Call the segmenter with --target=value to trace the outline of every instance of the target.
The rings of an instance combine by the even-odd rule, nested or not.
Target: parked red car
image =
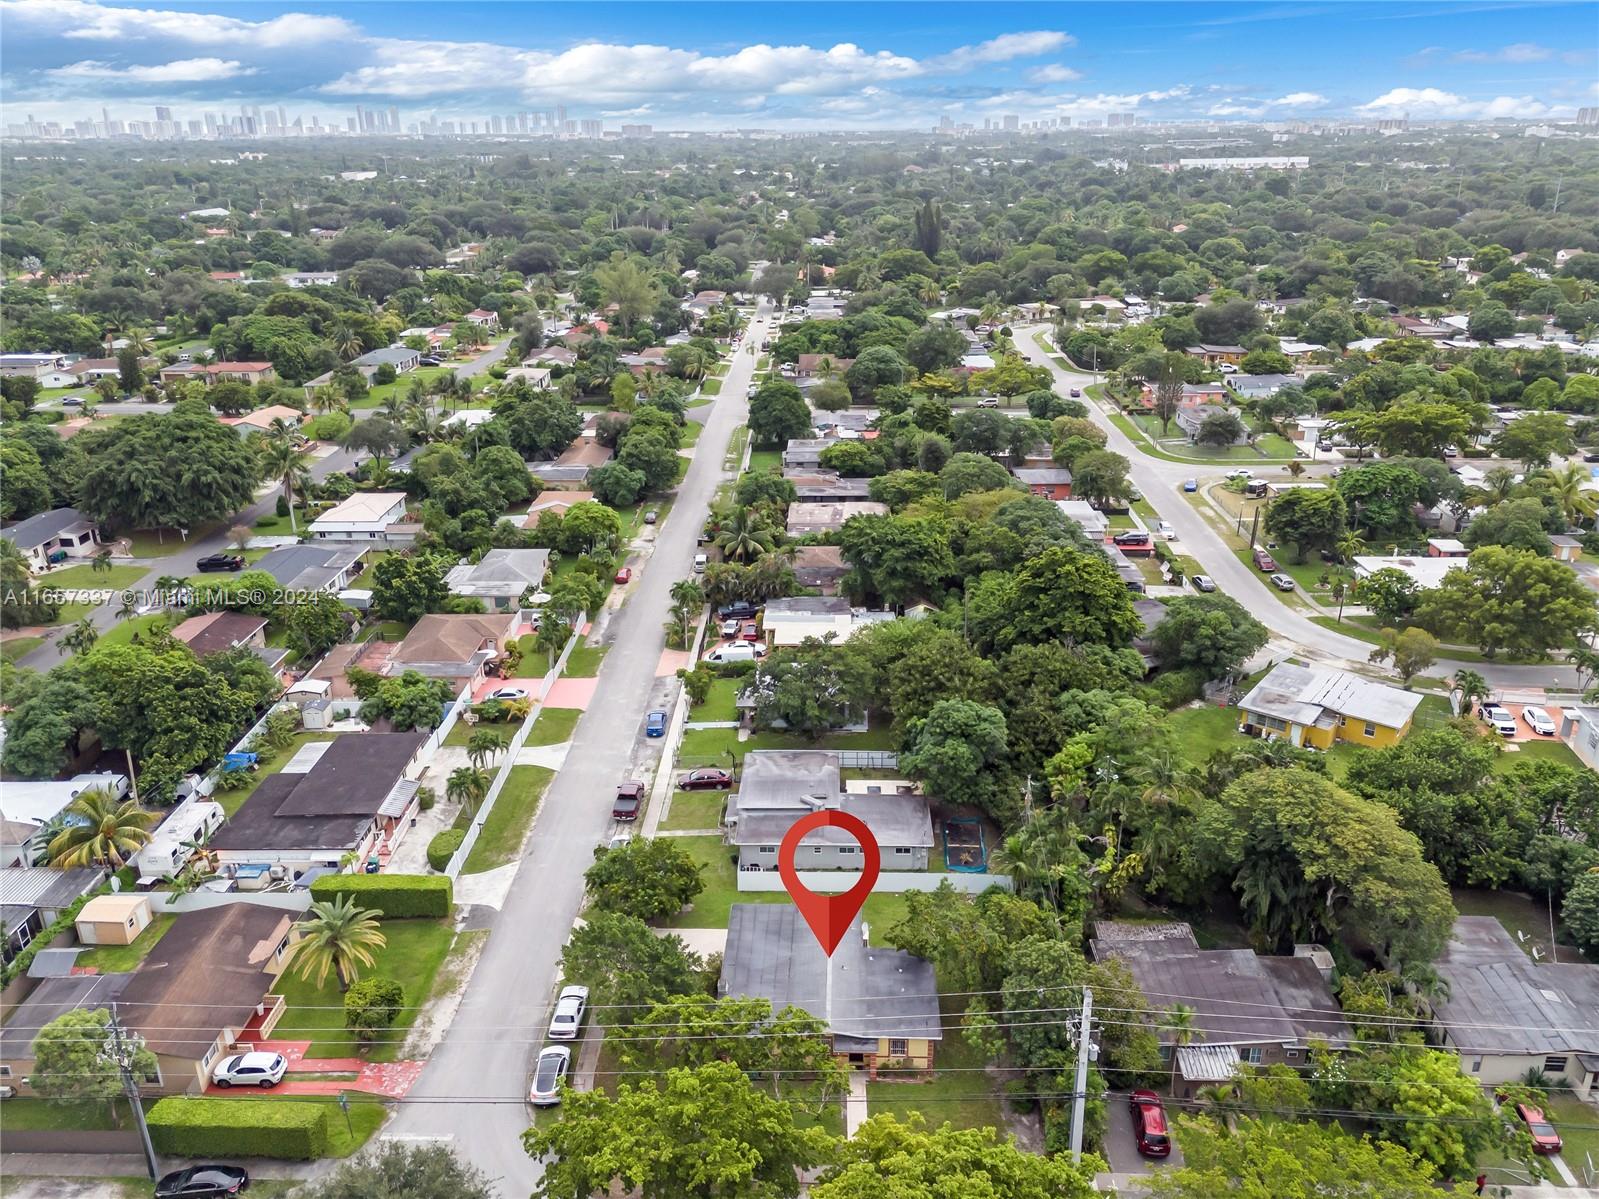
[[[1257,569],[1268,574],[1277,571],[1277,566],[1272,555],[1262,548],[1256,548],[1253,553],[1253,561]]]
[[[741,625],[739,636],[740,641],[756,642],[761,639],[759,624],[754,621],[746,621]]]
[[[1161,1099],[1155,1092],[1148,1090],[1136,1090],[1130,1097],[1130,1109],[1137,1147],[1141,1154],[1152,1157],[1165,1157],[1170,1155],[1171,1144],[1168,1124]]]
[[[629,582],[632,576],[632,572],[630,567],[624,566],[619,569],[614,577],[615,584],[625,584]]]
[[[1547,1120],[1541,1109],[1527,1104],[1518,1103],[1514,1109],[1517,1116],[1526,1126],[1532,1138],[1534,1151],[1540,1154],[1551,1155],[1560,1153],[1564,1144],[1558,1132]]]
[[[728,771],[716,768],[701,768],[690,772],[679,779],[678,788],[686,790],[713,789],[730,789],[734,781]]]
[[[627,781],[618,785],[616,797],[613,806],[612,817],[619,821],[633,821],[637,818],[645,792],[645,785],[639,781]]]

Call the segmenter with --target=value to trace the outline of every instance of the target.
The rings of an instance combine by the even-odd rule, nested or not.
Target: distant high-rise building
[[[557,106],[554,115],[554,119],[557,124],[564,127],[567,119],[566,114],[566,110],[564,106]]]
[[[1577,111],[1577,124],[1582,125],[1599,125],[1599,107],[1583,107]]]
[[[653,126],[648,124],[623,124],[621,128],[621,137],[640,137],[647,138],[653,136]]]
[[[388,125],[388,131],[391,133],[401,133],[401,127],[399,111],[397,106],[390,106],[387,111]]]
[[[155,118],[157,122],[170,122],[172,119],[172,112],[171,107],[155,106]]]
[[[582,119],[579,124],[580,136],[587,138],[600,138],[603,133],[603,121],[592,119]]]
[[[1011,114],[1007,114],[1003,116],[1003,127],[1005,131],[1016,131],[1019,127],[1019,116]]]

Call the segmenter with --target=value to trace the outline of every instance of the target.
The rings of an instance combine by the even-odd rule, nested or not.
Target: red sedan
[[[631,580],[632,572],[630,567],[624,566],[619,569],[614,577],[615,584],[626,584]]]
[[[1517,1104],[1514,1109],[1517,1115],[1527,1127],[1532,1139],[1534,1151],[1540,1154],[1551,1155],[1560,1153],[1564,1144],[1558,1132],[1547,1120],[1541,1109],[1527,1104]]]
[[[760,628],[758,622],[748,621],[743,623],[740,629],[739,639],[748,642],[756,642],[760,640]]]
[[[714,768],[702,768],[693,771],[681,777],[678,784],[680,789],[688,790],[709,789],[726,789],[731,788],[733,781],[731,774],[725,770]]]

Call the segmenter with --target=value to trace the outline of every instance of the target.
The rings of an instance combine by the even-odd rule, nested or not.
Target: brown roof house
[[[836,546],[803,545],[796,548],[793,563],[797,581],[802,587],[818,589],[824,596],[835,596],[839,593],[841,580],[851,569],[843,560],[841,548]]]
[[[242,902],[181,914],[133,974],[119,996],[119,1011],[128,1029],[141,1036],[160,1064],[157,1078],[145,1080],[148,1090],[174,1094],[204,1088],[214,1063],[239,1043],[266,1039],[285,1008],[284,998],[269,991],[285,965],[293,921],[289,911]]]
[[[264,617],[242,612],[223,611],[204,614],[186,619],[172,629],[171,635],[176,640],[186,645],[198,656],[228,650],[239,646],[264,647],[267,621]]]
[[[501,657],[515,627],[515,612],[482,614],[427,614],[419,620],[389,658],[387,673],[392,677],[412,670],[429,677],[446,679],[457,685],[470,682],[474,686],[485,678],[487,666]]]

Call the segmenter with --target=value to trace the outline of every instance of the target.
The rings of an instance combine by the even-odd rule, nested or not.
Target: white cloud
[[[1036,57],[1055,52],[1074,44],[1076,39],[1060,31],[1028,31],[1004,34],[974,46],[965,46],[927,60],[925,67],[932,72],[961,72],[978,65],[1005,62],[1020,58]]]
[[[49,76],[65,80],[90,80],[144,84],[185,83],[219,81],[256,73],[252,68],[246,68],[238,60],[225,60],[213,57],[202,57],[151,65],[122,66],[95,60],[85,60],[48,71]]]
[[[1555,111],[1552,107],[1530,96],[1501,96],[1486,100],[1474,100],[1432,87],[1422,88],[1398,87],[1357,108],[1359,112],[1382,116],[1410,116],[1425,119],[1445,119],[1542,118]]]
[[[357,36],[357,28],[343,18],[290,12],[266,21],[250,21],[217,14],[103,6],[86,0],[2,0],[0,14],[26,28],[53,32],[65,38],[113,41],[157,40],[183,42],[198,45],[246,44],[256,49],[287,49]]]
[[[1547,61],[1555,56],[1555,51],[1549,48],[1530,43],[1514,43],[1495,50],[1486,51],[1464,50],[1453,55],[1454,61],[1474,63],[1519,63],[1523,64]]]
[[[1304,107],[1328,104],[1327,97],[1315,92],[1294,92],[1267,103],[1272,107]]]
[[[725,57],[699,57],[687,67],[689,78],[700,88],[723,91],[769,90],[778,94],[825,94],[868,83],[912,78],[923,71],[918,61],[886,51],[868,52],[853,44],[842,43],[824,51],[807,46],[773,47],[765,44],[750,46]],[[661,81],[663,85],[679,91],[684,81],[680,78]]]
[[[1073,69],[1060,64],[1050,64],[1030,69],[1025,76],[1030,82],[1045,84],[1056,84],[1074,81],[1081,78],[1081,73]]]

